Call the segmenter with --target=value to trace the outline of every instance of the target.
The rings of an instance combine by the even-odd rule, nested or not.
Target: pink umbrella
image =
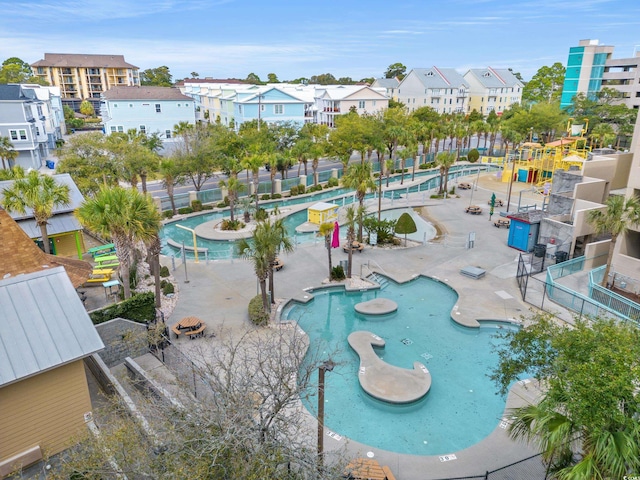
[[[332,240],[331,247],[333,248],[337,248],[340,246],[339,233],[339,225],[337,221],[336,221],[334,225],[333,235]]]

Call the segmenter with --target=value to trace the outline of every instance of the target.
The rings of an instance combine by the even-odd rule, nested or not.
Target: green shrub
[[[435,168],[435,162],[426,162],[428,163],[424,163],[419,166],[419,169],[428,169]]]
[[[190,207],[182,207],[184,208],[179,208],[178,211],[179,214],[188,214],[193,212],[193,209]]]
[[[407,173],[409,170],[409,168],[404,168],[406,169],[397,169],[396,168],[395,173]]]
[[[230,205],[230,201],[228,196],[225,196],[223,200],[223,202],[225,206],[229,206]]]
[[[147,323],[155,318],[155,297],[153,292],[145,292],[133,296],[128,299],[100,310],[93,311],[89,315],[95,325],[102,323],[115,318],[123,318],[141,323]]]
[[[201,201],[199,200],[193,200],[191,203],[191,207],[193,211],[194,212],[198,212],[203,210],[203,206]]]
[[[202,206],[202,210],[213,210],[214,206],[210,204],[207,204]]]
[[[451,195],[454,195],[455,193],[455,186],[452,186],[449,191],[450,196]]]
[[[330,177],[327,182],[327,186],[330,187],[335,187],[339,185],[339,181],[338,179],[334,177]]]
[[[173,211],[171,210],[167,210],[169,211],[164,211],[162,214],[163,218],[172,218],[173,216]]]
[[[175,292],[174,286],[171,282],[165,281],[165,285],[162,287],[162,291],[163,295],[167,295],[172,294]]]
[[[378,178],[380,177],[380,173],[379,172],[375,172],[373,175],[374,178]]]
[[[245,227],[245,223],[237,219],[232,220],[228,219],[224,219],[221,224],[221,230],[227,231],[231,230],[235,231]]]
[[[254,215],[255,220],[258,221],[263,221],[267,219],[268,217],[268,213],[265,209],[260,207],[256,212]]]
[[[345,273],[343,267],[340,265],[333,267],[331,273],[331,279],[340,281],[345,279]]]
[[[268,324],[270,315],[264,311],[261,295],[257,295],[251,299],[248,306],[248,312],[250,321],[254,324],[258,326],[263,326]]]
[[[227,206],[224,202],[220,202],[215,206],[218,208],[226,208]]]
[[[265,200],[269,200],[271,199],[271,195],[269,194],[263,194],[262,196],[261,194],[260,200],[267,201]]]
[[[271,199],[278,199],[282,198],[282,195],[279,193],[273,193],[275,194],[271,195]]]
[[[170,275],[169,268],[166,266],[162,266],[159,273],[160,277],[167,277]]]
[[[377,243],[380,244],[391,243],[393,238],[393,234],[396,224],[396,220],[387,220],[381,219],[379,222],[375,216],[366,216],[363,221],[363,228],[370,237],[372,232],[377,233]]]
[[[298,187],[299,186],[295,185],[290,188],[290,195],[292,196],[296,196],[298,193]]]
[[[306,185],[302,184],[299,184],[298,187],[298,193],[300,194],[304,194],[306,190]]]
[[[474,163],[479,160],[480,154],[478,150],[474,148],[475,149],[471,149],[467,154],[467,160],[472,163]]]

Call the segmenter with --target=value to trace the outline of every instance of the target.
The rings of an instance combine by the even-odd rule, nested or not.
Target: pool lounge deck
[[[430,199],[430,192],[411,194],[409,200],[385,200],[387,209],[408,206],[421,207],[422,214],[438,227],[441,236],[425,245],[409,248],[368,248],[366,255],[353,255],[353,275],[366,277],[373,272],[379,272],[399,281],[407,281],[418,275],[430,276],[454,288],[460,296],[450,316],[463,325],[477,328],[479,319],[516,321],[529,312],[530,306],[522,301],[515,280],[518,252],[507,246],[508,230],[495,228],[487,216],[470,216],[464,213],[464,206],[469,205],[471,192],[477,204],[487,202],[493,192],[504,194],[505,185],[495,179],[495,174],[482,174],[476,191],[460,191],[460,198]],[[348,458],[359,458],[370,452],[381,464],[388,465],[399,480],[424,480],[462,476],[480,475],[536,454],[535,449],[523,443],[510,440],[507,431],[509,417],[507,413],[497,419],[494,431],[482,441],[461,451],[451,452],[456,457],[407,455],[376,449],[345,438],[338,440],[331,436],[325,436],[325,448],[327,452],[347,450]],[[193,314],[201,318],[215,331],[223,328],[240,333],[249,327],[246,310],[248,302],[256,294],[256,279],[250,262],[231,259],[188,264],[190,284],[183,284],[184,273],[181,267],[172,272],[180,289],[177,307],[168,322]],[[295,252],[281,256],[288,266],[278,274],[274,291],[277,298],[294,298],[306,302],[314,296],[305,289],[319,287],[327,277],[327,251],[320,239],[316,242],[296,246]],[[537,385],[533,382],[512,387],[507,400],[507,409],[526,404],[539,396]],[[186,354],[197,352],[195,343],[206,342],[214,348],[221,339],[221,335],[192,342],[183,342],[180,346]],[[486,270],[485,277],[476,280],[462,275],[458,272],[468,265]],[[475,248],[465,249],[465,239],[472,230],[476,235]],[[334,265],[348,257],[339,249],[331,251]],[[511,203],[517,201],[520,189],[525,190],[527,185],[514,183]],[[309,417],[310,441],[314,441],[315,418]],[[531,203],[542,200],[528,192],[521,195]],[[162,263],[171,267],[170,260],[166,257]],[[373,211],[378,207],[371,202],[369,209]],[[505,208],[496,208],[497,215]]]

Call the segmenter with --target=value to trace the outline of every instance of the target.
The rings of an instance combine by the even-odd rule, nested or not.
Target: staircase
[[[379,285],[381,291],[382,290],[389,284],[389,281],[387,277],[378,274],[374,272],[369,277],[369,279],[375,282]]]

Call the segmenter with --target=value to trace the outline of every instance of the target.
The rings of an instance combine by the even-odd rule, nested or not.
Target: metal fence
[[[204,399],[214,394],[213,388],[206,382],[206,376],[200,367],[199,367],[167,339],[162,348],[152,349],[151,353],[163,363],[175,377],[184,382],[184,387],[198,399]]]
[[[544,268],[537,268],[538,263],[533,262],[521,253],[518,262],[516,279],[523,300],[541,310],[555,315],[565,321],[571,322],[573,317],[590,317],[613,318],[623,321],[628,321],[629,317],[592,298],[575,291],[568,287],[555,281],[565,276],[571,275],[583,270],[586,259],[582,256],[551,266],[547,268],[546,279],[537,278],[533,275],[540,273]],[[568,309],[573,314],[569,314],[558,306]],[[536,262],[544,262],[544,259],[540,259]]]

